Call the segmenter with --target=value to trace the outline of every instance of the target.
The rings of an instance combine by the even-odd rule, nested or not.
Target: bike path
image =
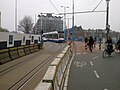
[[[75,55],[72,62],[70,70],[68,82],[68,86],[67,90],[120,90],[120,84],[119,86],[120,80],[119,78],[120,74],[120,69],[119,71],[120,62],[119,57],[120,55],[117,55],[113,54],[113,56],[103,59],[102,56],[102,51],[97,50],[99,49],[94,49],[92,53],[88,50],[85,50],[85,49],[82,43],[77,42],[75,45],[76,50]]]

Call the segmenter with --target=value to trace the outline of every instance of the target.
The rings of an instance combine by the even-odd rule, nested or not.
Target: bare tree
[[[4,28],[0,28],[0,32],[9,32],[9,30]]]
[[[18,30],[23,32],[27,34],[31,33],[29,32],[32,31],[33,23],[33,21],[31,17],[30,16],[26,16],[23,18],[24,19],[20,21],[18,26]]]

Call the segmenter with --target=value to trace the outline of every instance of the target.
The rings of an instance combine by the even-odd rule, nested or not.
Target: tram
[[[55,31],[51,32],[43,33],[43,37],[47,39],[47,41],[59,43],[63,43],[64,41],[64,32],[62,31]]]
[[[24,45],[36,44],[40,44],[41,42],[41,35],[28,34],[18,33],[4,32],[0,32],[0,50],[3,49],[14,47],[18,47]]]

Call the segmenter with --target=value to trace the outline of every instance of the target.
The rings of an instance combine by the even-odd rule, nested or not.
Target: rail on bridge
[[[73,55],[73,51],[71,50],[70,46],[66,46],[68,47],[65,47],[63,51],[55,58],[48,68],[47,72],[46,73],[43,78],[34,90],[62,90],[66,88],[67,88],[68,77],[70,68],[70,65],[72,61],[72,59],[71,59]]]

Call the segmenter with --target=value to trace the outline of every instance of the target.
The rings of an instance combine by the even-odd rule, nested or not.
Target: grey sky
[[[58,13],[52,5],[49,0],[17,0],[18,2],[18,23],[25,15],[29,16],[28,15],[32,17],[34,22],[35,22],[35,16],[42,12],[43,13]],[[88,13],[86,14],[76,14],[75,17],[75,25],[79,26],[80,24],[83,28],[87,29],[89,28],[94,29],[98,28],[105,29],[106,13]],[[15,14],[14,15],[15,9],[15,0],[0,0],[0,12],[2,12],[2,27],[5,28],[6,28],[11,31],[15,30],[14,22]],[[111,0],[110,3],[110,13],[109,20],[110,28],[115,31],[120,31],[120,13],[119,11],[120,7],[119,2],[120,4],[120,0]],[[95,6],[99,3],[100,0],[74,0],[75,4],[75,12],[85,11],[92,10],[93,10]],[[66,8],[66,12],[72,12],[72,0],[51,0],[56,7],[59,11],[61,13],[63,12],[63,8],[60,7],[62,6],[69,6],[69,7],[67,10]],[[103,0],[102,2],[96,10],[106,10],[106,0]],[[67,17],[71,18],[71,15],[67,15]],[[71,19],[70,21],[70,27],[71,25]]]

